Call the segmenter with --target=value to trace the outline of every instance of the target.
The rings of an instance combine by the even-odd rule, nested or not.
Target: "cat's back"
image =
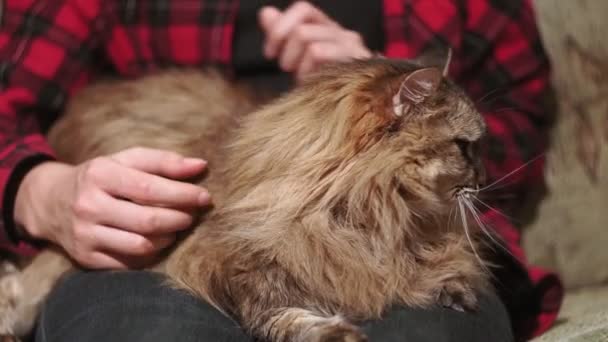
[[[190,156],[203,157],[212,163],[218,153],[218,148],[231,132],[239,117],[252,109],[251,102],[247,99],[246,92],[225,79],[222,75],[212,70],[205,71],[193,70],[169,70],[134,80],[106,81],[98,82],[78,92],[69,102],[64,113],[51,129],[48,137],[60,160],[72,163],[78,163],[98,156],[110,154],[131,147],[140,146],[170,150]]]

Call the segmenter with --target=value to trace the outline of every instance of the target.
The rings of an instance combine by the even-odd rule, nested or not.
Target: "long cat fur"
[[[462,91],[447,79],[441,79],[436,89],[420,98],[419,89],[408,89],[405,80],[423,67],[404,61],[376,59],[338,64],[325,68],[292,92],[258,108],[243,91],[215,72],[169,70],[134,81],[102,82],[77,93],[48,137],[60,160],[76,164],[129,148],[141,146],[165,149],[209,160],[208,175],[199,183],[211,190],[215,207],[203,216],[190,235],[171,252],[161,267],[177,287],[188,290],[239,322],[251,334],[273,341],[362,341],[366,339],[354,324],[360,320],[379,318],[390,305],[426,306],[455,303],[474,310],[477,293],[488,288],[487,277],[473,250],[476,240],[469,241],[462,226],[451,217],[455,206],[454,191],[460,186],[473,185],[480,156],[465,156],[455,140],[476,142],[485,131],[482,118]],[[35,300],[0,310],[0,328],[21,334],[28,329],[40,303],[60,275],[74,266],[58,250],[47,250],[20,274],[0,287],[11,287],[18,294],[15,303]],[[41,268],[46,268],[45,283],[38,277]]]

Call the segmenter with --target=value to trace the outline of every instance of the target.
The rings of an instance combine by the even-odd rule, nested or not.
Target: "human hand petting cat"
[[[195,185],[174,180],[192,177],[203,171],[205,164],[203,160],[186,158],[172,152],[143,148],[133,148],[111,155],[97,158],[75,166],[54,162],[45,162],[33,168],[24,178],[19,188],[15,204],[14,216],[16,222],[22,224],[32,237],[50,241],[62,246],[75,261],[85,267],[99,269],[139,268],[151,264],[161,250],[173,243],[177,232],[190,227],[192,220],[191,209],[209,204],[210,198],[206,190]]]
[[[319,9],[304,1],[298,1],[282,12],[275,7],[265,6],[259,11],[259,22],[265,34],[264,55],[270,59],[277,58],[281,69],[287,72],[293,72],[297,80],[301,80],[324,63],[331,62],[345,61],[357,58],[368,58],[372,56],[371,51],[366,47],[362,38],[357,32],[346,29],[334,21]]]

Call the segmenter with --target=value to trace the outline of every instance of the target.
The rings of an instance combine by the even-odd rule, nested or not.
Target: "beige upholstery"
[[[557,325],[538,341],[608,341],[608,19],[608,1],[598,0],[535,0],[538,20],[545,46],[550,56],[554,69],[554,84],[560,109],[552,137],[553,141],[548,157],[547,177],[548,195],[540,204],[536,219],[524,232],[524,245],[532,263],[552,268],[561,274],[569,292]]]

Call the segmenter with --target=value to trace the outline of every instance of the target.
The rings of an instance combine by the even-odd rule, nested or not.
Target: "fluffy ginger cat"
[[[482,118],[466,95],[438,69],[408,62],[381,58],[332,65],[326,68],[289,93],[254,110],[244,93],[214,72],[168,71],[137,80],[100,83],[78,93],[48,136],[61,161],[77,163],[94,158],[138,146],[166,149],[209,160],[209,171],[202,183],[214,197],[214,209],[201,215],[200,221],[156,269],[167,274],[175,286],[189,291],[239,322],[250,334],[273,342],[302,341],[366,341],[355,322],[378,318],[392,305],[427,307],[438,304],[466,310],[475,310],[477,294],[489,288],[486,272],[476,250],[477,227],[460,225],[454,217],[461,196],[477,188],[484,175],[477,146],[486,128]],[[0,328],[6,333],[24,334],[29,328],[45,296],[62,274],[74,267],[64,253],[47,249],[22,271],[5,276],[0,283]]]

